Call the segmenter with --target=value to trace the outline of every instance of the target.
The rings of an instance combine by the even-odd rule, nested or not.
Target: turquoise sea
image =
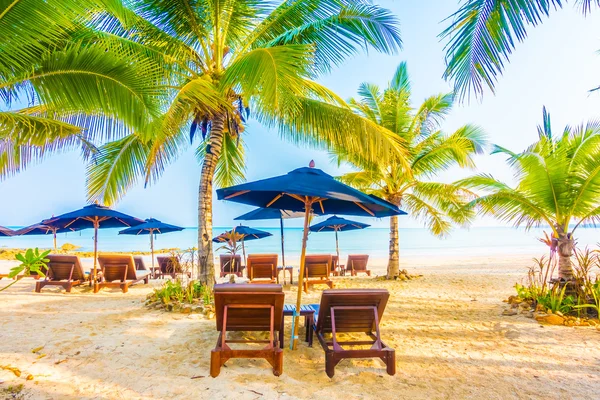
[[[537,240],[543,236],[544,228],[528,230],[505,227],[474,227],[476,228],[454,230],[449,237],[442,239],[434,237],[426,229],[400,229],[400,242],[401,254],[406,256],[433,255],[479,255],[524,254],[545,255],[546,247]],[[386,257],[389,239],[389,230],[385,228],[368,228],[363,230],[340,232],[339,237],[340,250],[341,254],[356,253],[367,253],[374,257]],[[118,229],[99,230],[99,251],[138,251],[149,250],[149,235],[132,236],[128,235],[118,235]],[[176,248],[185,249],[196,245],[197,228],[190,228],[183,231],[155,236],[155,249],[168,248]],[[0,247],[19,248],[37,247],[49,249],[52,245],[52,235],[37,236],[0,237]],[[274,234],[270,237],[246,242],[247,253],[280,252],[280,229],[276,228],[259,228]],[[308,253],[335,252],[335,237],[333,232],[310,233],[308,247]],[[58,246],[68,242],[80,246],[82,250],[89,251],[93,250],[93,230],[82,231],[58,235]],[[293,257],[299,255],[302,235],[302,228],[285,228],[285,254]],[[595,247],[600,240],[600,231],[595,228],[580,228],[575,232],[579,247]],[[214,227],[215,236],[232,227]]]

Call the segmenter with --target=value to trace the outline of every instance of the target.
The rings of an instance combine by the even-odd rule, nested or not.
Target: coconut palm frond
[[[455,91],[461,99],[472,94],[480,97],[487,86],[493,93],[498,76],[502,74],[504,67],[515,47],[515,42],[521,42],[527,37],[527,28],[539,25],[550,13],[552,9],[562,7],[561,0],[465,0],[459,10],[448,18],[449,26],[440,35],[441,39],[449,41],[445,48],[447,67],[443,77],[454,82]]]

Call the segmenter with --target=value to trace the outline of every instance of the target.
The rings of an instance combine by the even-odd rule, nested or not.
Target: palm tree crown
[[[482,190],[485,194],[472,201],[472,205],[478,207],[481,213],[493,215],[502,220],[513,222],[516,226],[523,225],[528,229],[534,226],[547,225],[552,229],[554,238],[558,238],[559,266],[559,274],[561,278],[570,279],[573,273],[570,260],[574,245],[574,233],[577,227],[584,223],[595,223],[600,221],[600,124],[593,122],[574,128],[567,126],[559,136],[553,136],[550,123],[550,118],[544,108],[544,124],[538,128],[539,139],[522,153],[514,153],[504,148],[496,147],[496,152],[509,155],[508,163],[515,169],[516,186],[512,187],[495,179],[490,175],[480,175],[465,179],[461,183],[474,190]]]
[[[382,91],[375,84],[363,83],[358,90],[360,98],[349,100],[356,113],[386,129],[398,138],[405,148],[405,154],[387,160],[383,157],[374,162],[356,154],[338,150],[335,157],[356,166],[360,171],[346,174],[340,178],[349,184],[382,197],[406,210],[409,214],[422,219],[433,234],[442,236],[448,233],[454,223],[462,224],[469,221],[471,213],[462,207],[469,193],[457,185],[429,181],[438,173],[454,165],[462,167],[474,167],[473,155],[482,150],[485,141],[481,130],[475,126],[465,125],[448,136],[438,128],[451,109],[454,99],[453,94],[440,94],[429,97],[416,109],[410,105],[411,86],[405,63],[401,63],[387,88]],[[389,275],[396,276],[398,265],[397,254],[393,256],[391,250]],[[392,234],[391,245],[397,246],[397,219],[392,217]]]
[[[163,113],[145,128],[102,146],[88,169],[88,189],[90,199],[110,203],[118,200],[139,177],[149,182],[158,178],[166,166],[201,135],[197,151],[202,167],[199,195],[199,254],[208,270],[212,271],[212,196],[214,175],[217,185],[231,185],[244,178],[243,134],[248,116],[253,116],[265,125],[277,127],[283,136],[294,142],[328,149],[344,146],[350,151],[362,151],[373,160],[380,148],[390,155],[402,151],[397,140],[376,124],[362,121],[343,100],[313,80],[319,74],[330,69],[361,48],[368,46],[384,52],[393,52],[400,48],[401,43],[396,19],[388,11],[366,1],[328,0],[289,0],[278,4],[255,0],[128,0],[125,9],[98,16],[96,26],[109,37],[118,37],[129,44],[132,52],[144,54],[164,67]]]

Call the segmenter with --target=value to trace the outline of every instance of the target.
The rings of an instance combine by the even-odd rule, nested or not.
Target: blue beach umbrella
[[[57,248],[57,233],[64,233],[75,232],[77,229],[67,228],[60,228],[39,223],[32,225],[28,226],[15,231],[15,236],[32,235],[44,235],[53,234],[53,242],[54,250],[58,249]]]
[[[297,348],[299,311],[301,304],[302,287],[304,276],[306,248],[308,237],[310,215],[314,212],[318,214],[335,214],[378,217],[385,217],[402,213],[397,207],[374,196],[370,196],[340,182],[321,170],[315,168],[312,160],[310,166],[294,170],[285,175],[242,184],[217,190],[218,200],[229,200],[254,206],[304,212],[304,226],[301,255],[297,302],[293,325],[294,327],[291,345],[293,349]]]
[[[95,282],[97,278],[97,241],[98,229],[103,228],[114,228],[134,226],[144,223],[143,220],[127,215],[98,204],[91,204],[78,210],[67,213],[42,221],[42,224],[52,226],[59,228],[68,228],[76,230],[94,228],[94,257],[93,278]]]
[[[305,216],[303,212],[296,212],[292,211],[275,209],[271,208],[258,208],[247,213],[237,217],[233,220],[255,220],[278,219],[280,222],[281,246],[282,258],[282,264],[284,269],[286,266],[285,260],[284,239],[284,228],[283,219],[298,218]]]
[[[244,259],[244,265],[246,262],[246,258],[244,242],[249,240],[253,240],[260,239],[267,237],[272,236],[272,234],[268,232],[240,225],[232,229],[231,231],[225,232],[214,238],[213,237],[213,242],[223,243],[228,241],[227,236],[232,234],[234,232],[237,234],[242,236],[241,240]]]
[[[11,229],[1,226],[0,227],[0,236],[14,236],[15,233],[16,232]]]
[[[119,234],[133,235],[148,234],[150,235],[150,242],[152,258],[152,272],[154,275],[154,234],[161,234],[184,230],[184,228],[173,225],[167,224],[153,218],[149,218],[151,219],[146,219],[144,223],[127,228],[123,230],[119,231]]]
[[[316,224],[310,226],[309,230],[312,232],[321,232],[326,231],[331,232],[331,231],[335,232],[336,246],[337,262],[336,269],[339,265],[340,258],[339,256],[338,231],[346,231],[362,229],[369,227],[370,225],[355,221],[348,220],[334,215],[326,220]]]

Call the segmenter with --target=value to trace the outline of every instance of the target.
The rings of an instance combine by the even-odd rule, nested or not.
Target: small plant
[[[573,310],[575,306],[575,299],[570,295],[565,297],[565,292],[567,288],[565,284],[561,290],[559,284],[555,284],[550,291],[538,297],[537,302],[543,306],[554,313],[559,312],[563,314],[567,314]]]
[[[37,275],[44,277],[47,270],[47,264],[50,260],[46,258],[50,252],[50,249],[41,253],[39,252],[38,248],[33,249],[27,249],[25,253],[20,253],[15,255],[15,259],[21,262],[21,264],[11,269],[9,273],[9,278],[14,278],[21,274],[21,273],[26,276]],[[0,289],[0,291],[5,290],[17,282],[15,281]]]
[[[191,281],[186,284],[179,279],[174,281],[169,280],[164,283],[160,288],[154,289],[153,293],[148,296],[148,301],[153,302],[159,302],[165,305],[169,305],[174,303],[185,304],[193,304],[202,299],[205,304],[210,304],[212,300],[210,292],[205,285],[195,280]]]
[[[237,243],[243,240],[244,236],[245,235],[236,233],[234,228],[232,231],[223,233],[218,238],[220,242],[224,243],[224,245],[218,248],[217,251],[223,249],[227,253],[231,255],[231,265],[229,265],[229,271],[236,271],[235,263],[236,259],[236,254],[242,249],[242,245]],[[232,273],[231,279],[235,282],[235,279]]]
[[[600,318],[600,280],[597,279],[596,282],[588,287],[587,293],[590,293],[595,304],[583,304],[577,305],[573,308],[580,310],[581,309],[586,309],[590,308],[596,311],[596,316]]]

